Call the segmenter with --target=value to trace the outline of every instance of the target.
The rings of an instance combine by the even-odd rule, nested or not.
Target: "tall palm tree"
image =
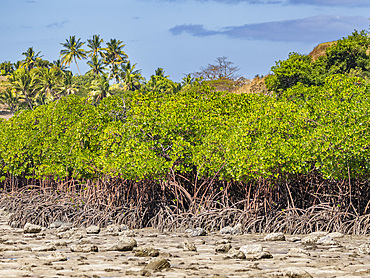
[[[37,58],[41,58],[43,56],[39,56],[41,52],[36,53],[33,49],[33,47],[29,47],[26,52],[24,52],[21,54],[25,56],[25,58],[22,64],[23,64],[24,67],[28,69],[26,70],[30,70],[35,67],[36,62]]]
[[[70,36],[69,40],[67,39],[66,38],[66,43],[61,43],[61,45],[66,49],[64,49],[60,51],[60,55],[62,59],[62,64],[65,65],[69,66],[71,63],[73,59],[77,67],[79,74],[81,75],[80,69],[79,69],[76,58],[77,58],[81,60],[86,58],[86,53],[84,49],[82,49],[82,46],[86,43],[80,41],[81,39],[76,40],[75,36]]]
[[[108,65],[110,65],[110,71],[108,77],[108,81],[109,81],[114,69],[114,66],[117,65],[124,63],[128,57],[127,54],[121,49],[125,46],[122,41],[114,39],[111,39],[110,41],[106,43],[107,47],[105,48],[105,52],[101,53],[103,54],[104,62]]]
[[[90,50],[86,52],[90,55],[89,56],[93,58],[94,57],[98,56],[98,54],[101,55],[101,52],[103,48],[101,46],[103,42],[103,39],[100,38],[100,35],[93,35],[93,37],[90,41],[89,39],[87,40],[88,44],[87,45],[90,49]]]
[[[92,56],[92,59],[86,63],[91,67],[91,70],[87,72],[90,73],[90,72],[94,74],[94,76],[99,76],[104,73],[104,69],[105,69],[103,61],[96,56]]]

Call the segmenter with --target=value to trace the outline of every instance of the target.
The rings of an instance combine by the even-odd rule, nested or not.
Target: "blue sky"
[[[348,35],[354,30],[369,30],[370,0],[181,0],[13,0],[0,0],[1,5],[0,14],[0,61],[15,61],[23,59],[22,52],[32,45],[36,51],[41,51],[43,58],[52,61],[58,59],[62,44],[70,35],[75,35],[85,41],[98,33],[106,41],[115,38],[123,41],[126,45],[124,49],[133,63],[137,63],[137,67],[142,70],[143,75],[147,78],[159,67],[164,68],[167,75],[175,81],[180,81],[185,74],[197,71],[201,67],[213,62],[218,57],[225,56],[240,68],[239,74],[247,78],[252,78],[257,74],[266,75],[277,60],[285,60],[291,51],[308,54],[318,43],[335,40]],[[86,61],[79,61],[81,71],[89,70]],[[72,65],[71,70],[76,73],[76,68]]]

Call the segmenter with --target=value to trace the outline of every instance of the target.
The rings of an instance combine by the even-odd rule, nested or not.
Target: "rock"
[[[258,244],[255,244],[251,245],[245,245],[240,248],[240,251],[244,253],[246,259],[249,260],[259,260],[265,258],[273,258],[273,256],[267,251],[263,250],[263,249],[262,245]]]
[[[76,245],[72,245],[70,246],[70,250],[73,252],[80,252],[84,253],[93,252],[98,252],[98,247],[95,245],[82,245],[78,244]]]
[[[208,234],[207,233],[205,229],[201,228],[197,227],[199,228],[192,229],[188,229],[184,232],[190,237],[204,236]]]
[[[202,245],[206,243],[205,242],[203,239],[195,239],[194,242],[194,244]]]
[[[126,230],[124,231],[119,233],[120,236],[129,237],[135,237],[135,232],[132,230]]]
[[[135,252],[135,256],[140,257],[157,257],[159,255],[159,251],[158,250],[151,247],[139,247],[141,248],[137,248],[134,252]]]
[[[222,239],[217,241],[216,240],[215,244],[218,245],[231,243],[232,242],[228,239]]]
[[[271,253],[267,251],[263,251],[258,253],[253,254],[245,255],[245,259],[248,260],[255,261],[253,260],[268,259],[272,258],[274,257],[270,254]]]
[[[333,233],[329,233],[327,236],[334,239],[339,238],[343,238],[344,236],[345,235],[339,232],[331,232]]]
[[[50,229],[56,229],[63,228],[66,229],[59,232],[65,231],[72,228],[72,223],[68,222],[58,221],[56,221],[52,223],[49,226]]]
[[[151,270],[158,271],[166,269],[170,269],[171,266],[169,260],[162,258],[154,258],[156,259],[151,259],[147,265],[146,265],[144,269],[147,270]]]
[[[225,256],[224,259],[244,259],[246,258],[244,253],[237,249],[233,248],[231,248]]]
[[[68,230],[63,232],[57,233],[56,237],[57,236],[60,239],[65,238],[63,239],[68,239],[72,237],[76,232],[77,234],[77,231],[73,230]]]
[[[67,257],[63,254],[59,252],[56,252],[54,253],[44,259],[47,260],[51,262],[54,262],[67,261]]]
[[[291,268],[287,268],[283,271],[284,275],[290,278],[312,278],[312,276],[306,271],[300,268],[294,267],[289,267]]]
[[[326,237],[324,236],[328,235],[328,232],[317,231],[319,232],[315,232],[311,233],[302,239],[301,242],[304,244],[308,244],[317,243],[317,241],[322,237]]]
[[[149,277],[151,276],[151,273],[148,271],[144,269],[145,270],[127,270],[125,273],[126,276],[130,276],[130,275],[134,276]]]
[[[277,233],[271,233],[267,235],[264,237],[264,241],[285,241],[285,237],[283,233],[279,232]]]
[[[34,252],[41,252],[56,251],[56,249],[55,245],[48,243],[50,244],[48,244],[41,246],[35,247],[31,249]]]
[[[120,226],[113,224],[108,226],[107,226],[105,230],[106,230],[106,233],[110,235],[115,236],[119,235],[120,230],[121,232]]]
[[[79,238],[78,244],[82,245],[85,244],[92,244],[92,241],[88,238],[81,238],[80,240]]]
[[[329,245],[339,245],[337,241],[334,240],[334,239],[327,235],[327,236],[319,238],[316,242],[316,244]]]
[[[263,248],[262,245],[258,244],[254,244],[250,245],[246,245],[242,246],[239,250],[242,252],[246,255],[251,254],[255,254],[263,252]]]
[[[183,244],[183,249],[186,251],[191,251],[196,252],[197,250],[197,249],[194,243],[188,241],[184,241]]]
[[[358,247],[358,253],[363,254],[370,255],[370,243],[366,243],[361,245]]]
[[[71,226],[63,226],[65,225],[58,227],[56,230],[57,233],[61,233],[69,230],[73,227]]]
[[[216,245],[215,251],[218,253],[227,253],[231,248],[232,247],[230,243],[226,243],[228,244],[221,244],[217,246]]]
[[[72,233],[70,237],[68,238],[71,240],[81,240],[83,237],[83,235],[77,232],[76,233]]]
[[[288,255],[289,256],[310,256],[310,254],[307,250],[300,248],[293,248],[289,250]]]
[[[223,227],[225,228],[220,229],[220,233],[222,234],[226,234],[237,235],[242,234],[242,226],[240,223],[238,224],[233,227],[229,226]]]
[[[148,234],[147,237],[153,238],[158,237],[158,234],[152,233],[154,234]]]
[[[127,238],[123,237],[115,243],[113,244],[103,246],[101,251],[132,251],[137,245],[137,243],[135,239],[131,238]]]
[[[100,227],[99,227],[95,225],[91,225],[93,226],[88,226],[90,227],[86,228],[86,233],[89,234],[99,234],[100,232]]]
[[[299,242],[302,240],[298,237],[291,237],[290,239],[289,237],[287,241],[292,242]]]
[[[24,231],[24,233],[37,233],[41,232],[42,228],[41,226],[32,224],[30,223],[26,223],[23,229]]]

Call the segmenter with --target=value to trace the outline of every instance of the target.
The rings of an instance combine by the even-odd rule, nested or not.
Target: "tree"
[[[225,79],[234,80],[239,77],[235,73],[240,70],[237,66],[233,66],[233,62],[227,61],[227,57],[223,56],[221,57],[217,57],[215,61],[215,64],[210,64],[209,63],[207,67],[201,67],[201,71],[193,73],[194,77],[199,78],[203,78],[206,80],[212,80]]]
[[[32,99],[35,97],[36,89],[35,87],[36,77],[33,71],[28,72],[23,68],[21,68],[16,71],[12,73],[13,74],[9,77],[9,81],[16,92],[20,94],[26,101],[30,109],[33,110],[34,108]]]
[[[67,39],[66,38],[66,43],[61,43],[61,44],[65,49],[61,50],[60,53],[62,60],[62,64],[65,65],[70,66],[70,65],[73,59],[77,67],[79,74],[81,75],[80,69],[79,69],[76,58],[81,60],[86,58],[86,53],[84,49],[82,49],[82,47],[85,43],[80,41],[80,37],[77,41],[75,37],[76,36],[70,36],[69,40]]]
[[[121,49],[125,46],[122,41],[114,39],[111,39],[108,43],[107,41],[107,46],[102,54],[104,61],[107,65],[110,65],[110,71],[108,77],[108,81],[109,81],[114,70],[114,66],[117,65],[121,64],[126,62],[127,57],[128,58],[127,54]]]
[[[86,45],[91,49],[87,52],[91,58],[95,57],[99,55],[101,55],[102,48],[101,45],[103,43],[103,39],[101,39],[99,35],[93,35],[93,37],[90,41],[89,39],[87,40],[88,44]]]
[[[90,99],[91,99],[96,103],[103,99],[104,98],[111,95],[109,91],[109,81],[106,76],[104,76],[104,75],[93,81],[90,87],[91,90],[89,94]]]
[[[149,81],[147,81],[143,89],[147,92],[154,92],[170,94],[174,94],[178,92],[181,88],[181,84],[173,82],[173,81],[168,78],[170,76],[166,76],[163,68],[157,68],[154,75],[152,75]]]
[[[326,54],[325,58],[327,71],[328,71],[332,74],[339,74],[337,73],[345,74],[349,73],[353,69],[364,71],[370,71],[370,59],[368,53],[370,45],[370,38],[364,30],[360,32],[356,31],[349,36],[338,41],[326,50]]]
[[[58,89],[58,96],[62,97],[63,96],[69,95],[74,93],[78,90],[76,85],[74,84],[73,80],[73,76],[71,72],[69,71],[65,71],[67,72],[63,72],[63,76],[62,77],[60,86],[56,89]]]
[[[121,66],[121,77],[125,84],[125,87],[129,90],[135,90],[140,88],[141,86],[141,80],[142,82],[143,78],[141,75],[140,70],[135,69],[137,64],[136,63],[132,65],[130,61],[129,60],[126,64]]]
[[[297,84],[298,82],[309,85],[314,85],[311,80],[311,76],[313,69],[312,58],[309,56],[293,52],[289,54],[288,59],[283,61],[277,61],[275,66],[271,68],[273,75],[268,76],[265,81],[266,84],[269,90],[277,92],[280,90],[285,90]]]
[[[9,86],[5,86],[7,87],[1,89],[0,92],[0,103],[3,104],[7,105],[11,113],[15,114],[14,113],[17,109],[22,99],[19,93]]]
[[[62,72],[59,68],[54,68],[50,69],[44,68],[42,68],[37,71],[36,88],[37,92],[38,91],[37,95],[41,95],[40,94],[44,95],[49,99],[53,100],[53,99],[57,98],[57,96],[58,88],[61,86]]]
[[[55,61],[53,61],[52,66],[53,67],[59,68],[61,71],[66,72],[67,68],[65,65],[64,66],[60,59],[59,59]]]
[[[321,56],[313,62],[311,56],[294,53],[290,53],[287,60],[276,62],[276,65],[271,68],[273,75],[268,76],[265,80],[268,90],[277,92],[286,90],[299,83],[310,86],[313,85],[323,85],[326,77],[332,74],[342,74],[366,77],[370,74],[370,59],[369,55],[370,43],[370,39],[365,31],[358,32],[356,31],[349,36],[337,41],[332,45],[326,49],[325,55]]]
[[[91,70],[88,71],[88,73],[93,73],[95,77],[96,76],[99,76],[103,74],[104,72],[105,67],[104,66],[103,60],[98,58],[97,56],[92,56],[91,60],[86,63],[90,66]]]
[[[5,61],[1,63],[0,64],[0,75],[6,75],[12,73],[14,70],[14,65],[9,61]]]
[[[21,54],[25,56],[25,58],[23,62],[23,66],[29,70],[33,69],[35,67],[37,59],[42,57],[43,56],[39,56],[41,52],[36,53],[33,49],[33,47],[29,47],[26,52],[24,52]]]

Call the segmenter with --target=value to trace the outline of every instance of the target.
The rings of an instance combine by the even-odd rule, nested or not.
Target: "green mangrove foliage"
[[[87,179],[119,178],[132,180],[155,179],[166,179],[170,173],[182,174],[191,178],[195,176],[206,178],[215,176],[219,179],[239,181],[249,181],[261,178],[276,178],[299,174],[318,173],[326,178],[347,178],[349,174],[354,178],[370,178],[370,131],[370,85],[360,78],[341,75],[333,75],[326,78],[322,86],[309,86],[299,83],[286,91],[279,99],[259,94],[235,94],[213,91],[205,85],[198,90],[183,90],[169,95],[166,90],[136,91],[122,97],[115,96],[103,98],[99,104],[93,106],[88,99],[72,95],[66,96],[46,105],[19,112],[11,119],[0,122],[0,174],[3,180],[12,176],[30,178],[59,180],[72,178]]]
[[[327,76],[334,74],[345,74],[362,77],[366,79],[370,78],[370,38],[369,33],[364,30],[360,32],[356,31],[350,35],[337,41],[331,46],[327,48],[324,55],[314,60],[308,55],[296,53],[290,53],[288,59],[283,61],[277,61],[275,66],[271,68],[273,75],[268,76],[265,82],[269,90],[276,92],[281,92],[299,83],[307,85],[323,85]]]

